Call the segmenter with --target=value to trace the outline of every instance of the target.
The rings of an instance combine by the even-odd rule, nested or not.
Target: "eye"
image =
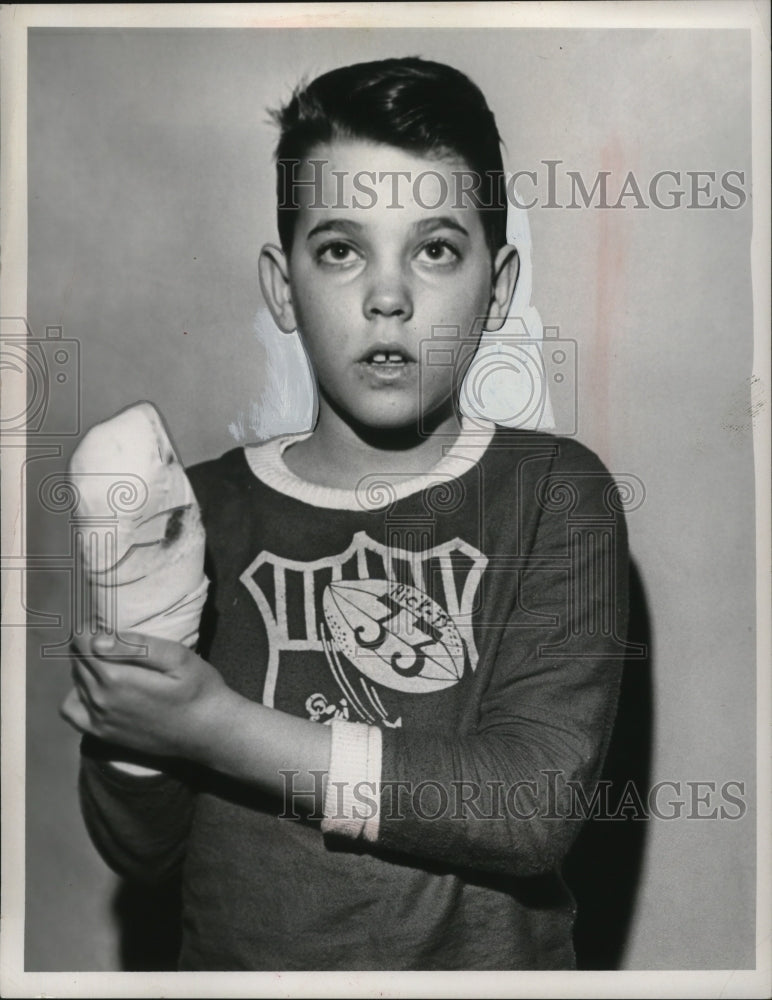
[[[420,248],[417,255],[422,262],[428,262],[434,264],[450,265],[455,263],[461,259],[461,255],[458,249],[451,243],[444,239],[432,239]]]
[[[346,243],[341,241],[331,241],[320,246],[317,250],[315,255],[318,262],[329,265],[341,265],[353,263],[359,256],[353,247]]]

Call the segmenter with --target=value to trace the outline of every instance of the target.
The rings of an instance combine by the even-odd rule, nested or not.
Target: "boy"
[[[199,656],[180,645],[138,635],[148,657],[133,659],[121,642],[99,635],[73,666],[81,703],[67,719],[84,733],[80,796],[89,832],[108,862],[127,876],[160,881],[183,865],[183,938],[180,969],[572,969],[573,902],[558,873],[581,819],[575,793],[589,798],[600,771],[615,712],[626,612],[626,538],[612,481],[595,456],[574,442],[536,433],[507,431],[457,417],[458,380],[483,329],[502,328],[517,279],[517,252],[506,244],[506,202],[498,130],[482,94],[462,73],[420,59],[396,59],[333,70],[297,93],[278,117],[278,220],[281,245],[262,248],[260,286],[280,329],[300,331],[317,379],[320,413],[314,431],[239,449],[189,470],[206,526],[212,585]],[[162,773],[139,778],[113,766],[116,759],[154,763]],[[436,330],[451,327],[463,335],[437,339]],[[441,345],[440,363],[426,348]]]

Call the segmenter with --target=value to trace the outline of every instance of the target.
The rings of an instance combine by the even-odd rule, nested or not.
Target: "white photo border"
[[[677,1],[653,3],[514,3],[82,4],[4,5],[2,9],[2,163],[0,171],[3,265],[0,277],[0,313],[24,317],[27,308],[26,153],[27,29],[41,26],[157,28],[222,27],[412,27],[443,26],[677,28],[746,28],[752,37],[753,165],[753,239],[754,373],[765,387],[766,403],[754,425],[757,537],[757,699],[759,790],[757,824],[757,965],[755,970],[552,973],[158,973],[24,972],[24,836],[25,734],[24,629],[10,628],[2,630],[4,669],[2,675],[2,936],[0,940],[0,991],[4,996],[275,997],[305,996],[422,997],[427,996],[642,997],[758,997],[770,995],[771,918],[769,831],[772,827],[770,803],[770,477],[770,188],[769,6],[744,0],[689,3]],[[26,453],[23,447],[3,447],[3,556],[13,556],[18,544],[14,489]],[[22,573],[3,573],[2,605],[4,619],[23,606]]]

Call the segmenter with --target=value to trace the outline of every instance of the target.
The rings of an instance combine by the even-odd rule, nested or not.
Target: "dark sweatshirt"
[[[615,714],[627,619],[627,539],[618,491],[599,459],[577,442],[538,433],[483,429],[462,435],[435,470],[395,482],[367,476],[356,492],[306,484],[289,472],[280,455],[298,435],[238,450],[188,470],[206,525],[210,591],[199,650],[235,690],[249,698],[334,728],[325,818],[310,815],[288,759],[285,802],[217,774],[170,762],[158,777],[131,777],[105,762],[111,751],[85,740],[80,782],[83,813],[92,838],[108,863],[125,876],[157,882],[183,866],[183,936],[181,970],[572,969],[574,902],[558,873],[598,779]]]

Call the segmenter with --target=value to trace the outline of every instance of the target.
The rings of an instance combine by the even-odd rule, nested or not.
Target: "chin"
[[[376,434],[380,432],[394,433],[402,431],[406,433],[415,432],[423,423],[422,416],[414,411],[410,413],[380,413],[374,414],[370,413],[362,416],[362,419],[357,421],[361,427],[366,428],[371,432]]]
[[[452,406],[449,401],[435,407],[419,408],[414,400],[407,405],[396,407],[375,406],[363,407],[356,413],[351,414],[359,428],[372,436],[404,434],[406,438],[424,438],[430,434],[432,429],[448,421],[453,421],[455,414]]]
[[[420,398],[417,392],[397,392],[380,390],[376,392],[342,394],[337,398],[322,392],[322,397],[330,408],[346,423],[362,435],[369,438],[404,434],[406,438],[425,438],[434,428],[446,423],[456,423],[457,409],[449,395],[440,392],[438,399]]]

